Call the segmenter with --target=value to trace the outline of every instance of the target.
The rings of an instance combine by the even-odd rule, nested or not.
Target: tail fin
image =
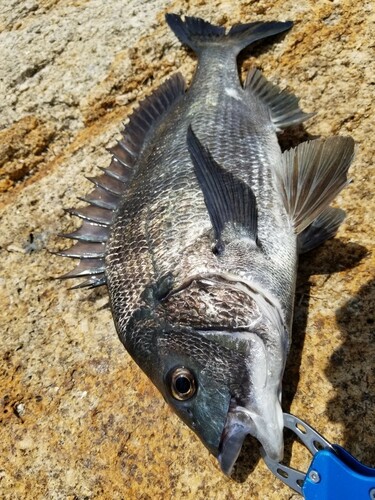
[[[206,47],[213,44],[227,44],[232,47],[238,53],[247,46],[257,41],[283,32],[290,29],[293,24],[291,21],[281,22],[257,22],[245,24],[240,24],[233,26],[227,34],[225,28],[211,24],[201,18],[185,16],[183,21],[180,15],[172,14],[166,14],[166,21],[179,40],[190,47],[198,54]]]

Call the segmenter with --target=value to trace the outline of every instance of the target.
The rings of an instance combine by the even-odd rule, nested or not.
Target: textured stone
[[[7,191],[19,181],[24,180],[26,176],[33,175],[40,164],[43,164],[43,160],[48,146],[53,139],[54,131],[51,125],[46,125],[40,122],[35,116],[27,115],[16,122],[10,127],[0,131],[0,191]]]
[[[68,291],[68,284],[51,279],[71,268],[71,263],[50,255],[46,249],[58,249],[65,244],[55,236],[74,224],[62,212],[90,189],[84,175],[95,175],[97,166],[107,166],[109,158],[105,148],[118,138],[122,122],[137,102],[178,69],[190,80],[196,64],[195,55],[181,47],[163,21],[165,11],[189,13],[226,25],[264,19],[295,20],[295,28],[283,37],[248,50],[241,58],[243,73],[256,64],[270,80],[299,94],[304,109],[318,114],[302,128],[284,134],[281,138],[284,148],[315,135],[351,134],[360,146],[351,173],[354,182],[336,200],[349,214],[336,239],[302,259],[297,289],[294,342],[284,378],[284,408],[307,420],[331,440],[344,445],[361,460],[375,467],[374,388],[375,384],[373,216],[374,212],[373,153],[375,149],[373,132],[374,66],[373,54],[374,8],[370,1],[211,1],[200,0],[110,1],[14,0],[0,11],[0,196],[1,218],[0,245],[0,483],[2,498],[229,499],[286,499],[299,497],[272,476],[257,458],[257,444],[248,440],[233,481],[226,478],[198,439],[173,415],[156,390],[127,355],[116,336],[104,291]],[[297,444],[285,448],[295,467],[307,468],[309,454]]]

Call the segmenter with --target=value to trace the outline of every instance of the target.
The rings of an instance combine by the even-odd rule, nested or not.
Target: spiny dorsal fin
[[[256,22],[245,24],[238,24],[232,27],[227,33],[224,27],[214,25],[200,18],[185,16],[183,21],[180,15],[172,14],[166,14],[166,21],[181,43],[186,44],[196,52],[200,53],[205,47],[209,47],[219,43],[223,50],[227,47],[233,47],[235,53],[239,53],[242,49],[255,42],[270,36],[278,34],[290,29],[294,23],[289,21],[285,22]]]
[[[297,148],[284,152],[282,156],[282,161],[276,172],[281,188],[285,206],[298,235],[319,216],[342,189],[348,184],[347,173],[354,155],[354,140],[350,137],[341,137],[337,136],[324,140],[320,139],[300,144]]]
[[[293,94],[281,89],[267,80],[258,69],[253,68],[248,73],[245,84],[245,89],[253,95],[260,99],[270,110],[271,119],[277,131],[280,131],[290,126],[296,125],[301,123],[315,115],[315,113],[304,113],[299,107],[299,99]]]
[[[230,223],[245,228],[248,237],[252,238],[256,243],[257,237],[257,212],[255,195],[249,186],[239,179],[235,177],[232,173],[223,169],[212,157],[209,151],[205,149],[195,135],[190,125],[187,134],[187,141],[188,147],[193,163],[196,176],[202,190],[206,206],[209,213],[214,230],[216,240],[221,243],[221,236],[226,224]]]
[[[337,208],[327,207],[309,226],[298,235],[298,250],[299,254],[305,253],[317,247],[329,239],[334,237],[337,232],[339,227],[345,218],[346,214],[344,210]]]
[[[130,115],[128,123],[122,132],[123,138],[114,147],[109,149],[117,161],[125,167],[132,169],[137,161],[140,153],[145,144],[150,132],[160,120],[180,98],[184,95],[186,85],[183,77],[181,73],[177,73],[167,80],[149,96],[142,101],[139,107]],[[108,174],[112,173],[111,165],[107,170]],[[118,172],[114,172],[117,176],[122,175]],[[124,174],[126,178],[126,172]]]
[[[80,218],[86,220],[96,223],[104,225],[111,225],[113,216],[113,211],[91,205],[82,207],[75,209],[74,208],[70,209],[66,209],[67,212]]]
[[[74,288],[85,287],[93,288],[105,283],[104,262],[105,248],[114,214],[121,201],[134,172],[140,154],[152,131],[156,125],[178,100],[185,94],[185,83],[181,74],[177,73],[165,82],[148,97],[143,100],[138,108],[131,115],[128,123],[122,132],[123,138],[110,151],[113,155],[111,163],[107,169],[102,169],[104,174],[88,179],[95,185],[95,189],[82,199],[90,205],[77,209],[69,209],[70,213],[84,219],[81,227],[72,233],[61,236],[78,240],[78,244],[57,254],[80,259],[80,265],[60,278],[88,277],[88,279]]]

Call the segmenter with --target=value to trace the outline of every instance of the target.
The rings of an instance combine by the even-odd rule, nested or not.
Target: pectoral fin
[[[188,128],[187,138],[188,148],[192,159],[196,176],[203,193],[206,206],[209,213],[214,230],[216,239],[221,242],[221,235],[226,224],[230,223],[239,228],[241,227],[246,229],[246,234],[256,242],[257,236],[257,216],[256,199],[251,187],[220,166],[212,157],[209,151],[205,149],[195,135],[191,127]]]
[[[301,233],[305,229],[323,213],[331,202],[344,187],[350,182],[347,178],[347,173],[354,155],[354,140],[349,137],[334,137],[324,140],[316,140],[300,144],[297,148],[284,152],[281,163],[276,172],[286,209],[297,234]]]

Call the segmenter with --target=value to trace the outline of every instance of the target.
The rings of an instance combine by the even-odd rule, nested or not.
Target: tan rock
[[[336,200],[349,214],[337,238],[312,254],[302,258],[297,293],[294,341],[285,376],[284,407],[317,427],[329,439],[344,445],[362,461],[375,466],[374,389],[375,385],[373,216],[374,210],[373,58],[371,50],[374,16],[372,2],[280,1],[166,1],[16,1],[0,12],[0,190],[1,223],[0,242],[0,481],[2,498],[227,499],[286,499],[298,497],[275,479],[257,459],[257,444],[249,440],[234,480],[226,479],[196,437],[171,413],[154,387],[132,361],[118,341],[104,291],[68,291],[68,284],[51,279],[72,267],[69,263],[50,255],[46,248],[57,249],[65,244],[55,236],[74,224],[63,212],[90,188],[83,175],[93,175],[97,166],[107,166],[109,159],[105,147],[113,143],[133,105],[178,68],[189,80],[196,64],[196,57],[181,47],[163,21],[164,11],[184,12],[229,25],[264,19],[295,20],[295,27],[285,37],[247,51],[241,60],[244,72],[255,64],[271,80],[299,94],[304,110],[319,112],[305,127],[281,137],[285,147],[314,135],[351,134],[360,146],[351,173],[354,182]],[[309,454],[298,446],[293,446],[293,465],[307,469]]]

